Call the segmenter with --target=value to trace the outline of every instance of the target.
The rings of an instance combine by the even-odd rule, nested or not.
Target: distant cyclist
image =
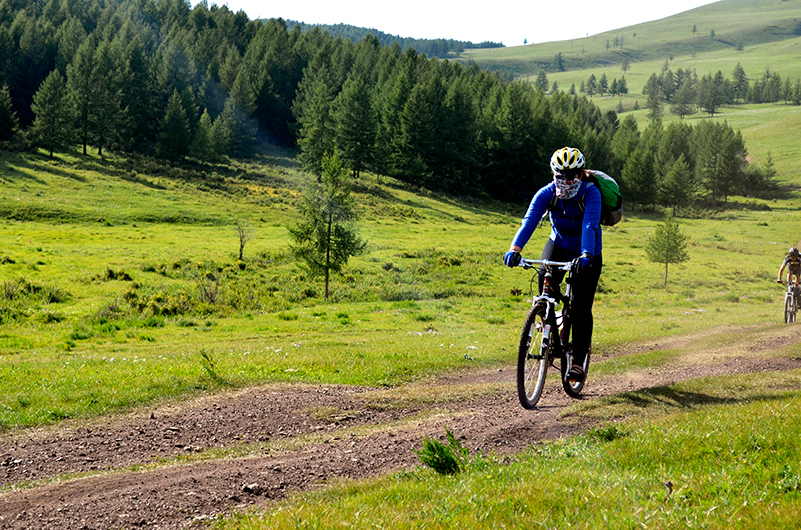
[[[541,258],[545,260],[562,261],[572,261],[575,273],[571,291],[573,320],[572,331],[573,362],[567,380],[582,381],[585,376],[582,368],[586,355],[590,349],[593,325],[592,308],[602,266],[601,195],[599,190],[592,184],[585,181],[585,157],[577,148],[565,147],[553,153],[550,164],[553,175],[553,181],[539,190],[533,198],[508,251],[504,257],[504,263],[511,268],[520,264],[522,250],[545,213],[549,211],[552,229],[550,236],[543,249]],[[553,280],[558,285],[563,280],[564,272],[554,271]],[[544,272],[541,268],[539,278],[539,293],[543,292]]]
[[[801,280],[801,253],[797,247],[791,247],[782,264],[778,274],[777,282],[782,284],[782,278],[785,268],[788,268],[787,281],[788,284],[792,282],[794,276],[796,285],[796,298],[799,294],[799,280]]]

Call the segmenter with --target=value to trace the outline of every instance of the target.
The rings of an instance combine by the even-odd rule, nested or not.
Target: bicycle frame
[[[542,293],[532,298],[532,308],[540,300],[546,301],[546,320],[551,322],[551,313],[559,331],[559,341],[554,342],[556,357],[564,356],[568,349],[568,341],[570,334],[570,296],[572,287],[571,282],[571,262],[561,262],[546,260],[534,260],[522,259],[519,266],[525,269],[533,268],[539,265],[544,266],[546,270],[544,277]],[[565,282],[566,286],[564,294],[550,284],[553,268],[566,272]],[[564,303],[561,315],[557,313],[556,308],[560,302]],[[553,358],[549,362],[553,367]],[[569,368],[571,359],[567,359]]]
[[[797,282],[781,282],[787,285],[784,300],[784,323],[792,323],[796,321],[796,316],[798,308],[798,304],[799,294],[798,290],[799,288]]]
[[[572,288],[572,262],[556,262],[548,260],[524,260],[518,265],[527,269],[537,266],[543,267],[543,288],[540,294],[533,297],[531,310],[527,314],[521,333],[517,361],[517,385],[518,395],[522,406],[527,409],[535,408],[544,389],[547,372],[549,365],[560,370],[562,387],[570,397],[578,397],[584,386],[585,379],[575,380],[567,377],[572,364],[572,352],[569,341],[571,326],[571,305],[570,296]],[[557,287],[551,283],[552,275],[557,270],[567,273],[565,294],[561,293]],[[586,376],[591,352],[587,352],[582,367]],[[556,309],[559,302],[564,304],[560,315]],[[559,359],[559,367],[554,363]]]

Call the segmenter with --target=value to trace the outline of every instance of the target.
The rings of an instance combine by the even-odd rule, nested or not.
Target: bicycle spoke
[[[522,406],[528,409],[534,408],[542,393],[544,385],[548,362],[549,342],[548,329],[544,320],[545,314],[545,303],[534,305],[529,313],[524,324],[518,353],[517,376],[518,395]]]

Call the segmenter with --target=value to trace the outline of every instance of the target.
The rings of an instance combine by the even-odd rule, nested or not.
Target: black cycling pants
[[[585,355],[590,349],[592,337],[593,323],[592,308],[603,263],[602,253],[591,259],[589,268],[581,273],[575,274],[572,281],[571,298],[573,363],[581,365],[584,361]],[[571,261],[564,249],[556,246],[550,238],[544,246],[541,259],[556,261]],[[554,271],[552,276],[554,284],[560,284],[565,273],[561,271]],[[539,277],[539,292],[542,293],[545,272],[544,268],[540,268]]]

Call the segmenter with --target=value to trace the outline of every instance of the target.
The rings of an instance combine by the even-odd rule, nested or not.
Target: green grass
[[[139,172],[136,182],[113,176],[128,162],[93,158],[71,160],[68,154],[51,164],[59,170],[32,170],[23,177],[18,168],[36,168],[47,160],[39,156],[3,154],[0,166],[4,186],[0,201],[9,209],[36,203],[40,218],[8,220],[0,226],[0,426],[5,429],[35,426],[70,418],[93,417],[159,401],[277,381],[392,386],[460,368],[501,368],[513,365],[515,343],[530,294],[532,273],[504,268],[499,260],[525,208],[416,193],[391,182],[379,185],[365,178],[355,186],[362,214],[361,234],[368,242],[367,252],[351,260],[343,276],[334,278],[329,302],[322,299],[322,283],[308,278],[287,253],[296,176],[268,163],[258,167],[232,166],[216,191],[198,191],[190,171],[179,179]],[[801,217],[792,198],[763,202],[733,197],[727,210],[696,219],[679,219],[689,239],[690,262],[670,268],[668,287],[663,287],[663,266],[646,261],[644,243],[662,216],[629,212],[621,225],[605,231],[604,289],[596,297],[593,351],[599,360],[629,344],[730,326],[777,323],[781,316],[782,289],[772,281]],[[255,234],[239,263],[236,221],[244,218]],[[185,212],[181,223],[142,222],[143,215],[168,209]],[[69,223],[48,212],[64,210],[69,203],[104,214],[87,214]],[[537,230],[525,253],[536,257],[549,231]],[[257,196],[284,197],[282,201],[258,201],[241,189],[259,189]],[[214,373],[210,373],[202,353],[214,356]]]
[[[512,369],[521,321],[529,304],[532,273],[504,268],[500,261],[526,207],[429,194],[366,175],[354,185],[368,249],[331,282],[332,299],[323,301],[321,283],[306,276],[289,255],[287,225],[295,220],[295,202],[304,177],[287,155],[273,151],[249,163],[169,169],[145,159],[128,160],[62,153],[53,161],[40,154],[0,154],[0,434],[76,418],[102,417],[145,405],[272,382],[350,384],[392,389],[391,399],[449,399],[460,396],[416,397],[414,381],[460,369]],[[502,464],[489,455],[473,455],[467,470],[448,479],[420,470],[364,483],[344,483],[310,496],[295,497],[267,514],[246,514],[221,525],[242,528],[368,526],[402,528],[473,527],[650,527],[737,528],[793,526],[799,513],[798,372],[696,380],[578,403],[564,412],[565,419],[621,420],[581,437],[539,446]],[[791,339],[796,327],[781,325],[783,288],[773,282],[786,249],[797,242],[801,147],[792,132],[800,128],[801,113],[789,105],[749,105],[722,109],[718,117],[742,131],[751,157],[760,163],[772,154],[783,190],[773,201],[732,196],[725,208],[678,221],[689,242],[690,261],[670,268],[668,286],[663,286],[663,266],[647,262],[644,243],[662,219],[661,213],[628,211],[621,225],[604,231],[603,290],[596,296],[593,374],[602,377],[743,356],[801,356],[797,346],[771,350],[775,337]],[[666,30],[688,33],[694,22],[700,33],[687,39],[747,37],[749,18],[764,27],[777,18],[764,6],[726,0],[679,17],[627,29],[641,50],[627,77],[634,92],[665,63],[671,42],[659,42]],[[753,79],[768,67],[791,79],[800,76],[796,37],[761,43],[746,41],[743,53],[719,42],[696,54],[675,47],[670,67],[729,73],[739,61]],[[588,68],[549,76],[564,88],[594,73],[617,77],[623,73],[590,57],[620,31],[577,41],[474,53],[509,54],[498,60],[521,61],[533,50],[549,60],[567,44],[575,55],[583,45]],[[254,233],[239,262],[237,223],[245,223]],[[523,254],[537,256],[549,230],[539,229]],[[722,26],[719,8],[743,14]],[[617,98],[593,98],[604,109],[617,107]],[[792,9],[793,2],[775,2],[770,9]],[[623,101],[628,106],[641,96],[633,93]]]
[[[361,527],[394,528],[657,528],[787,528],[795,526],[801,505],[801,412],[800,373],[741,375],[693,382],[640,392],[646,396],[639,400],[626,394],[603,401],[599,407],[616,407],[615,399],[632,402],[628,415],[639,419],[607,424],[578,437],[536,445],[511,459],[473,454],[464,472],[445,477],[423,468],[369,481],[344,481],[318,492],[296,495],[265,510],[247,511],[219,524],[215,528],[255,529]]]
[[[400,399],[453,400],[459,395],[417,396],[413,381],[462,369],[512,369],[520,326],[530,299],[532,272],[502,267],[501,256],[518,225],[526,205],[504,205],[417,192],[392,181],[377,184],[367,176],[355,186],[367,248],[332,282],[332,299],[324,301],[320,282],[309,278],[289,257],[286,224],[292,222],[300,175],[279,160],[219,168],[216,186],[201,190],[195,169],[175,174],[140,160],[135,178],[119,178],[127,161],[63,156],[53,163],[38,155],[0,153],[1,210],[0,238],[0,434],[72,419],[100,417],[144,406],[272,382],[349,384],[393,389],[384,406]],[[721,529],[730,518],[744,528],[758,516],[780,525],[787,511],[797,510],[796,490],[782,492],[767,483],[793,484],[797,469],[777,470],[773,461],[761,461],[750,481],[736,460],[722,462],[737,474],[723,477],[701,466],[688,469],[666,461],[657,478],[651,468],[629,456],[631,439],[657,453],[659,435],[681,447],[692,436],[702,436],[706,418],[722,417],[709,438],[766,413],[760,403],[785,411],[797,409],[797,376],[760,376],[694,381],[576,404],[563,415],[604,421],[638,415],[643,423],[620,426],[627,435],[606,443],[593,436],[546,445],[500,465],[490,455],[474,456],[468,470],[447,481],[424,471],[328,489],[312,500],[291,500],[273,515],[245,515],[224,525],[328,527],[344,520],[357,526],[369,519],[394,527],[510,526],[540,521],[549,526],[612,527],[620,510],[626,524],[665,527],[694,521],[711,509],[707,527]],[[663,218],[658,212],[628,212],[620,226],[605,230],[603,288],[596,297],[593,373],[600,377],[711,361],[713,355],[801,356],[796,347],[774,352],[765,346],[774,336],[789,337],[795,328],[781,325],[783,290],[773,279],[801,220],[794,191],[769,201],[732,197],[725,209],[678,221],[689,240],[690,261],[670,268],[668,286],[663,286],[663,266],[646,261],[644,242]],[[796,162],[775,154],[795,150],[793,138],[760,126],[757,116],[751,118],[754,143],[771,147],[784,184],[798,185]],[[236,223],[244,220],[254,233],[239,262]],[[547,226],[537,231],[523,254],[537,256],[547,235]],[[566,465],[557,455],[582,453],[582,467]],[[718,505],[708,491],[720,482],[725,502]],[[677,429],[688,422],[695,427],[686,433],[658,429]],[[798,462],[797,455],[779,452],[787,462]],[[614,425],[600,439],[617,438]],[[746,434],[763,437],[761,424]],[[777,123],[793,118],[781,111]],[[673,481],[672,495],[661,482]],[[621,358],[619,351],[640,351]],[[167,220],[166,212],[183,212]]]
[[[610,79],[623,75],[620,66],[626,57],[632,68],[626,75],[631,92],[639,92],[651,73],[659,73],[667,60],[673,68],[695,68],[699,76],[721,70],[728,76],[738,60],[752,78],[769,68],[793,79],[801,75],[801,66],[796,59],[799,38],[797,6],[792,1],[770,0],[723,0],[669,17],[578,39],[495,49],[469,50],[459,59],[477,62],[483,68],[499,68],[514,72],[518,78],[533,78],[545,67],[551,82],[555,80],[566,91],[574,81],[577,87],[593,73],[598,77],[605,71]],[[558,74],[553,67],[554,56],[562,52],[568,72]],[[613,48],[615,37],[624,39],[622,48]],[[743,44],[742,52],[737,50],[738,41]],[[709,37],[714,29],[715,38]],[[696,34],[691,32],[696,25]]]

